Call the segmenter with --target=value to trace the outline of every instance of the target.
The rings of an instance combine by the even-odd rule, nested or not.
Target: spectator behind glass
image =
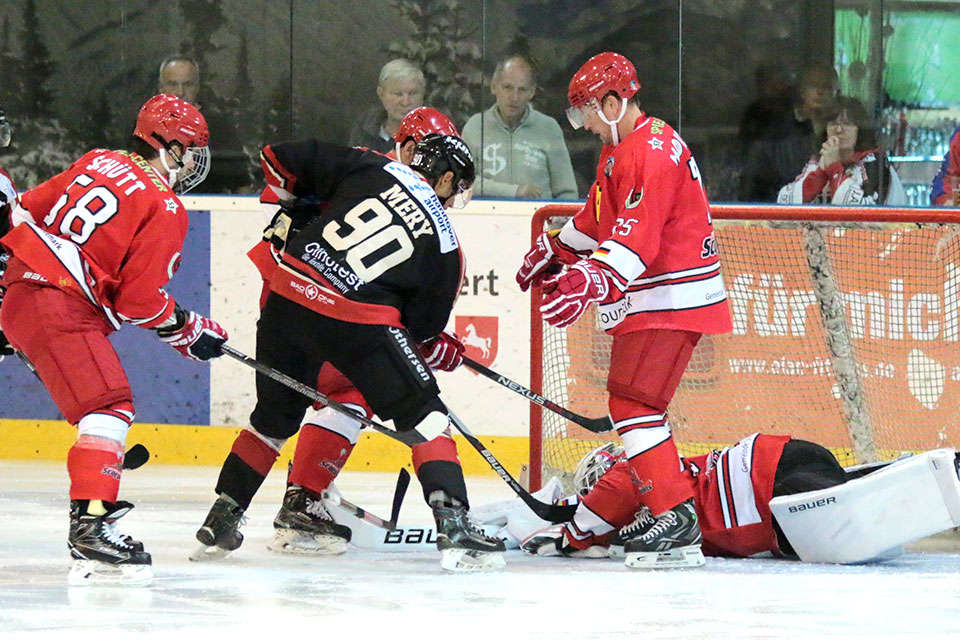
[[[836,72],[830,65],[811,65],[804,69],[795,106],[768,124],[746,151],[739,200],[762,202],[775,202],[780,188],[794,178],[796,169],[816,150],[823,135],[825,125],[824,112],[830,108],[837,93],[838,80]]]
[[[497,101],[490,109],[470,117],[463,130],[463,139],[472,150],[478,165],[476,192],[479,196],[530,199],[576,199],[578,194],[570,157],[559,125],[556,120],[534,109],[530,104],[537,87],[534,66],[522,56],[514,55],[501,60],[497,65],[491,80],[491,91]]]
[[[770,65],[762,65],[755,70],[755,78],[757,98],[747,106],[741,119],[738,136],[745,151],[751,144],[764,136],[771,125],[786,118],[794,106],[794,88],[784,72]]]
[[[960,127],[951,135],[948,152],[944,156],[940,169],[932,181],[931,204],[939,206],[960,206],[958,199],[960,195]]]
[[[163,93],[173,95],[191,104],[199,109],[200,105],[196,102],[199,90],[199,64],[190,57],[179,54],[175,54],[164,59],[159,68],[158,87],[158,93]]]
[[[907,198],[900,180],[894,169],[887,162],[877,143],[875,127],[862,103],[856,98],[842,97],[835,100],[835,107],[826,114],[826,127],[820,151],[812,156],[799,176],[779,191],[778,203],[820,203],[854,205],[873,205],[878,204],[907,205]]]
[[[366,112],[354,126],[351,132],[349,145],[369,148],[384,154],[394,149],[393,136],[399,127],[402,120],[413,109],[422,106],[425,92],[425,80],[422,71],[408,60],[400,58],[389,61],[381,69],[378,82],[377,95],[383,105]]]

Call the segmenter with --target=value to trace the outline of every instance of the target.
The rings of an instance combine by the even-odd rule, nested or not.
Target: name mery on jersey
[[[108,152],[104,153],[93,158],[84,170],[95,171],[110,179],[119,178],[114,184],[119,187],[132,181],[123,194],[128,196],[139,190],[146,190],[146,185],[139,178],[130,165],[115,158],[109,157]],[[156,188],[161,191],[169,191],[166,183],[158,176],[150,165],[141,157],[125,151],[120,151],[116,153],[126,156],[128,160],[144,171]]]

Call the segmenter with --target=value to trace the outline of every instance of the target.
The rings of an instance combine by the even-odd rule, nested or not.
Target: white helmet
[[[574,487],[580,497],[586,496],[603,475],[617,462],[625,458],[624,448],[615,442],[607,442],[588,453],[578,464],[574,474]]]

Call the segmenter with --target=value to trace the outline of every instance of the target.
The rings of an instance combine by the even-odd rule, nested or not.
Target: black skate
[[[319,495],[299,485],[288,485],[282,505],[273,523],[275,533],[267,548],[276,552],[303,555],[337,555],[345,553],[352,534],[351,528],[335,522]]]
[[[441,568],[450,571],[487,571],[505,568],[505,561],[503,557],[505,546],[502,540],[487,535],[469,520],[467,509],[457,500],[450,497],[443,491],[434,491],[430,496],[429,504],[432,508],[437,528],[437,546],[442,554]]]
[[[705,565],[705,560],[701,550],[702,536],[692,498],[658,516],[653,516],[646,507],[638,514],[634,522],[621,529],[618,536],[623,542],[626,566],[638,569],[654,569],[695,567]]]
[[[235,501],[222,493],[211,508],[202,526],[196,533],[196,537],[202,546],[189,557],[194,561],[202,561],[222,559],[241,546],[243,540],[243,536],[238,529],[246,520],[243,509]]]
[[[148,585],[153,577],[150,554],[145,552],[143,544],[119,532],[115,524],[116,520],[128,513],[135,505],[122,501],[115,503],[101,502],[105,513],[98,515],[91,514],[99,501],[71,500],[68,548],[71,554],[72,563],[68,578],[68,584],[77,586],[93,584]]]

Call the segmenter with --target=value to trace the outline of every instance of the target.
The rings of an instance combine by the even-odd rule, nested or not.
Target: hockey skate
[[[705,565],[705,560],[701,550],[702,536],[692,498],[657,516],[653,516],[648,508],[643,508],[632,523],[621,529],[617,537],[622,541],[626,567],[638,569],[655,569],[695,567]]]
[[[437,531],[437,547],[442,553],[441,567],[445,570],[455,572],[473,572],[498,570],[506,566],[503,554],[505,546],[502,540],[485,535],[478,527],[469,520],[467,508],[458,501],[442,491],[435,491],[430,494],[429,503],[434,515]]]
[[[245,523],[244,510],[235,501],[222,493],[211,508],[202,526],[196,533],[196,538],[203,545],[190,556],[190,560],[197,561],[219,560],[225,557],[242,545],[243,537],[239,530],[240,526]]]
[[[267,546],[269,550],[281,553],[304,555],[337,555],[345,553],[352,534],[351,529],[334,521],[319,495],[299,485],[288,485],[282,505],[273,523],[275,530],[274,536]]]
[[[150,554],[145,552],[142,544],[119,532],[114,522],[131,510],[134,505],[128,502],[121,501],[114,504],[100,501],[72,500],[70,511],[70,526],[68,544],[72,561],[67,583],[74,586],[98,584],[140,586],[149,584],[153,577]],[[102,514],[95,513],[102,510]]]

